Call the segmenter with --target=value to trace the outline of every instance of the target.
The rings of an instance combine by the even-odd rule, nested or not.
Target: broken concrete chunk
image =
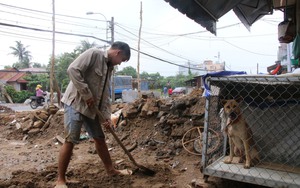
[[[33,128],[40,128],[45,124],[40,120],[36,121],[33,123]]]
[[[16,129],[20,129],[22,127],[20,123],[16,123]]]
[[[28,131],[28,135],[30,135],[28,136],[36,134],[40,132],[40,129],[38,128],[32,128],[32,129]]]

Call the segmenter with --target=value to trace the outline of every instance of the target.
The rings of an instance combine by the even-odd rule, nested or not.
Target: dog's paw
[[[244,167],[246,169],[250,169],[250,164],[245,164]]]
[[[231,164],[232,160],[228,159],[227,159],[223,161],[225,164]]]

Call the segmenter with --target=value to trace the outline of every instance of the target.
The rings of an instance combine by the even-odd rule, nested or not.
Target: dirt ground
[[[137,188],[159,188],[174,187],[178,188],[207,187],[262,187],[249,184],[231,181],[218,178],[209,177],[209,181],[205,183],[202,175],[200,171],[201,159],[201,155],[195,155],[189,152],[182,147],[181,138],[183,133],[194,126],[185,122],[181,125],[177,125],[177,131],[182,133],[182,134],[170,134],[167,128],[162,126],[162,119],[148,112],[145,117],[138,115],[127,119],[127,124],[118,127],[114,130],[124,144],[131,152],[137,163],[157,172],[154,176],[148,176],[131,163],[128,157],[114,139],[112,135],[106,132],[107,143],[112,158],[115,163],[116,168],[121,169],[127,168],[132,169],[134,173],[130,176],[122,176],[111,177],[106,174],[102,163],[95,151],[93,143],[83,131],[81,137],[81,142],[75,147],[71,161],[67,172],[68,184],[69,188],[97,188],[101,187],[114,188],[124,187]],[[10,109],[0,105],[0,188],[49,188],[54,187],[57,176],[57,167],[58,155],[61,145],[60,136],[63,137],[63,111],[60,110],[55,113],[49,122],[49,127],[38,131],[29,131],[23,128],[28,122],[28,115],[33,112],[15,112]],[[169,122],[175,115],[170,115],[167,118]],[[172,121],[179,121],[177,118]]]

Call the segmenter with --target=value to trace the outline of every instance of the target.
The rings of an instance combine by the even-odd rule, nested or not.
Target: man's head
[[[129,60],[131,55],[130,48],[128,44],[127,43],[116,41],[118,42],[114,42],[108,51],[108,60],[111,64],[113,66],[118,65]]]

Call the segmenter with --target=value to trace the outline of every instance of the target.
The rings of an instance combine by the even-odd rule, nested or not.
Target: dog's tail
[[[259,164],[260,163],[260,159],[259,154],[256,148],[252,148],[251,154],[252,152],[251,161],[251,162],[253,166]]]

